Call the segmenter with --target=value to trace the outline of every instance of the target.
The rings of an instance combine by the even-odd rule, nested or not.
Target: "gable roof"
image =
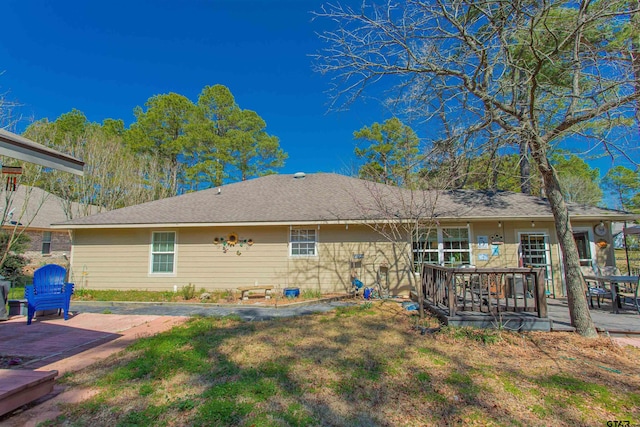
[[[336,223],[389,220],[396,218],[436,217],[440,220],[504,219],[553,219],[548,202],[544,199],[518,193],[463,190],[416,192],[332,173],[315,173],[300,177],[296,175],[270,175],[250,180],[123,208],[77,219],[56,225],[63,228],[105,228],[237,225]],[[570,205],[571,214],[585,218],[615,220],[632,218],[630,214],[594,207]]]
[[[0,128],[0,155],[6,156],[51,168],[72,173],[79,175],[83,175],[84,162],[76,158],[57,151],[18,135]]]
[[[6,217],[3,223],[5,226],[22,225],[30,229],[52,229],[51,224],[63,222],[68,219],[63,206],[64,201],[59,197],[37,187],[32,187],[23,185],[19,185],[14,192],[3,192],[0,202],[0,217],[3,213]],[[80,204],[73,202],[70,204],[71,213],[77,216],[83,211]]]

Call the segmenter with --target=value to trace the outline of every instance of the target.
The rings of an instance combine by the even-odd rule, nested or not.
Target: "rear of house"
[[[552,215],[544,199],[508,192],[455,191],[439,193],[425,192],[416,193],[335,174],[273,175],[82,218],[58,225],[72,230],[73,242],[71,274],[78,288],[169,290],[189,284],[209,290],[225,290],[255,284],[265,284],[333,292],[349,291],[354,276],[368,286],[378,283],[391,295],[407,294],[418,281],[418,266],[423,262],[456,266],[470,264],[479,267],[505,267],[528,266],[545,267],[548,294],[564,295],[563,275]],[[613,265],[614,261],[609,228],[611,221],[629,219],[625,213],[590,207],[573,206],[571,219],[583,264]]]

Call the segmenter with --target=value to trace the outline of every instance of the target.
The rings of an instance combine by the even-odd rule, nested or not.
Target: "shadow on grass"
[[[101,393],[89,401],[66,407],[64,417],[55,422],[75,425],[192,425],[196,426],[219,425],[353,425],[358,426],[420,424],[433,425],[470,423],[512,425],[542,424],[559,422],[567,425],[584,424],[581,407],[591,394],[624,414],[629,406],[619,405],[619,398],[606,395],[599,378],[577,380],[567,373],[558,373],[558,363],[550,372],[526,373],[512,365],[499,366],[493,359],[479,364],[472,354],[479,349],[499,349],[501,342],[487,344],[473,337],[475,333],[442,332],[443,338],[426,337],[411,328],[411,321],[399,310],[394,311],[384,304],[372,308],[359,306],[320,315],[252,323],[226,318],[194,318],[185,325],[163,334],[140,340],[118,356],[67,378],[70,385],[100,387]],[[508,396],[533,402],[525,411],[514,411],[495,397]],[[572,394],[576,408],[563,409],[561,399]],[[634,393],[627,393],[634,405]]]

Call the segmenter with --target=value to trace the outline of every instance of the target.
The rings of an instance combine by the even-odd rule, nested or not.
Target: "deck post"
[[[448,294],[448,301],[449,315],[454,316],[456,312],[456,307],[457,303],[456,299],[454,274],[450,271],[446,272],[446,278],[447,276],[446,282]]]
[[[537,294],[535,295],[538,314],[538,318],[547,318],[548,316],[546,296],[545,281],[544,269],[538,268],[536,275],[536,285],[535,289]]]

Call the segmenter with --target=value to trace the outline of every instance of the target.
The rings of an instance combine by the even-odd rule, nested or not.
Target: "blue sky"
[[[152,95],[175,92],[195,100],[204,86],[218,84],[228,86],[241,108],[253,110],[265,119],[269,133],[280,138],[281,147],[290,155],[282,173],[309,172],[347,172],[353,158],[353,131],[390,117],[379,105],[361,103],[349,112],[327,113],[329,79],[311,71],[311,55],[320,48],[316,33],[324,23],[313,21],[310,11],[320,9],[321,1],[293,0],[221,0],[157,1],[117,0],[107,2],[81,1],[4,0],[0,6],[3,23],[3,36],[0,48],[0,90],[6,97],[21,104],[19,111],[24,118],[16,130],[21,131],[32,121],[46,117],[52,120],[74,108],[84,112],[90,121],[100,122],[106,118],[122,118],[127,126],[134,120],[133,108],[144,104]]]
[[[280,138],[281,147],[290,155],[281,173],[309,172],[328,172],[349,173],[354,160],[352,132],[376,121],[382,122],[392,115],[374,100],[362,100],[345,112],[327,112],[329,79],[312,71],[310,54],[316,53],[322,46],[317,36],[327,22],[313,21],[311,11],[319,9],[324,0],[115,0],[108,2],[69,0],[60,1],[36,0],[3,0],[0,5],[4,31],[0,48],[0,93],[22,105],[18,111],[23,117],[16,130],[20,133],[31,121],[47,117],[52,120],[74,108],[84,112],[90,121],[100,122],[106,118],[121,118],[128,127],[133,120],[133,109],[154,95],[173,92],[187,96],[195,102],[200,91],[206,85],[222,84],[230,88],[240,108],[254,110],[266,120],[268,133]],[[602,176],[612,164],[611,159],[603,158],[589,163],[601,169]],[[415,128],[419,136],[425,137],[428,125]],[[360,0],[346,0],[341,3],[360,4]]]

